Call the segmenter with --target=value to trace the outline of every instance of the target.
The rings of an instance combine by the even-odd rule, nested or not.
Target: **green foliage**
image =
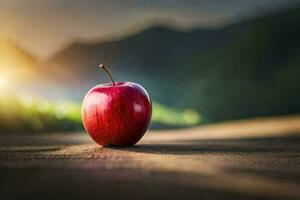
[[[56,131],[67,130],[65,131],[78,130],[82,128],[81,117],[81,104],[72,102],[64,101],[50,102],[39,98],[27,97],[19,98],[15,96],[9,96],[11,97],[0,98],[0,129],[1,133],[13,132],[11,133],[23,132]],[[154,102],[153,107],[153,115],[152,122],[161,126],[175,127],[184,126],[189,126],[194,125],[200,122],[200,117],[198,113],[192,110],[177,110]]]
[[[178,127],[179,126],[185,126],[194,125],[198,124],[201,120],[201,116],[195,111],[191,109],[181,110],[176,109],[168,107],[158,103],[154,103],[153,106],[153,114],[152,118],[154,123],[160,123],[165,125]]]
[[[78,105],[73,103],[67,102],[62,102],[52,103],[36,98],[20,98],[13,96],[8,97],[2,97],[0,101],[0,128],[1,132],[27,132],[44,131],[67,130],[72,130],[77,129],[80,125],[81,120],[80,117],[80,110],[78,110]]]

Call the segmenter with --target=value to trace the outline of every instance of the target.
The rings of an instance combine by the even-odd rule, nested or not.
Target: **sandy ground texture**
[[[103,148],[93,143],[86,133],[63,133],[31,135],[10,135],[0,134],[0,200],[23,199],[182,199],[300,199],[300,116],[293,116],[264,118],[215,124],[188,129],[166,131],[148,132],[142,140],[135,146],[128,148]]]

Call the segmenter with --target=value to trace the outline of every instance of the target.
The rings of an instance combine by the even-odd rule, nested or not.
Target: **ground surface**
[[[0,200],[21,199],[57,199],[61,198],[108,199],[199,199],[300,199],[300,115],[290,117],[268,118],[210,125],[184,130],[157,132],[148,132],[138,145],[128,148],[102,148],[94,144],[85,133],[67,133],[47,134],[31,136],[0,136]]]

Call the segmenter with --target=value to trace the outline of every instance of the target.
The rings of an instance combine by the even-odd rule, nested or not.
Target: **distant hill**
[[[218,32],[212,31],[196,31],[187,33],[183,33],[157,26],[158,27],[152,27],[134,35],[122,39],[118,41],[101,42],[93,44],[87,43],[73,43],[49,59],[48,63],[55,72],[57,69],[66,71],[63,76],[67,74],[76,81],[81,77],[85,81],[87,76],[90,80],[91,77],[99,79],[99,72],[95,75],[98,63],[104,63],[110,65],[111,70],[116,72],[115,77],[127,75],[131,78],[130,74],[136,78],[136,73],[147,74],[145,76],[162,74],[160,71],[168,71],[181,64],[192,54],[196,52],[200,53],[211,47],[220,46],[223,39],[218,36]],[[73,73],[69,72],[71,68]],[[133,73],[128,73],[130,71]]]
[[[196,55],[203,53],[209,49],[221,47],[226,43],[240,35],[239,29],[232,34],[226,30],[215,31],[197,30],[190,32],[180,32],[159,26],[156,26],[117,41],[110,41],[95,43],[86,43],[76,42],[68,46],[60,51],[47,61],[43,66],[47,71],[46,73],[54,78],[56,85],[59,81],[68,87],[72,87],[80,92],[75,92],[78,96],[71,94],[72,98],[82,99],[81,94],[85,92],[88,88],[100,82],[107,82],[106,76],[101,72],[97,66],[101,63],[108,64],[116,80],[128,80],[137,82],[143,85],[151,92],[151,96],[158,101],[170,104],[167,93],[174,93],[173,85],[182,80],[184,80],[189,68],[188,62]],[[175,107],[178,104],[174,103]]]
[[[217,30],[196,30],[189,32],[180,32],[159,26],[150,28],[117,41],[112,41],[89,43],[77,42],[70,45],[60,51],[43,64],[43,68],[55,81],[69,87],[73,98],[78,99],[82,98],[82,93],[94,84],[107,81],[105,77],[97,67],[100,63],[108,64],[116,80],[128,80],[140,83],[149,91],[153,99],[168,105],[180,108],[194,108],[201,112],[207,121],[212,121],[254,116],[300,112],[299,76],[300,72],[300,9],[295,9],[290,11],[245,22]]]

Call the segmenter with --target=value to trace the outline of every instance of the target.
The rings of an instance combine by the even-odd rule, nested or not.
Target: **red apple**
[[[102,146],[128,146],[136,144],[142,137],[145,133],[150,123],[152,112],[152,104],[149,95],[143,87],[135,83],[129,82],[114,82],[108,70],[104,65],[100,65],[101,68],[107,72],[112,81],[112,83],[100,84],[91,89],[86,95],[83,101],[82,108],[82,118],[84,127],[94,141]]]

